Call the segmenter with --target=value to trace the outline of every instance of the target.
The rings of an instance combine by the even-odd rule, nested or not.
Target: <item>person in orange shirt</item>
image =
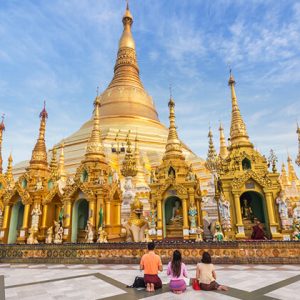
[[[146,289],[148,292],[152,292],[156,289],[162,288],[162,282],[158,275],[158,271],[162,272],[163,268],[160,256],[154,253],[155,246],[154,242],[150,242],[149,244],[148,242],[148,253],[144,254],[141,259],[140,265],[140,269],[144,271],[144,280],[146,285]]]

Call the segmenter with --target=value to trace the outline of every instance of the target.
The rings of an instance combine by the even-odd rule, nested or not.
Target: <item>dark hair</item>
[[[149,242],[148,245],[148,250],[151,251],[155,249],[155,245],[154,242]]]
[[[180,251],[176,250],[173,252],[173,256],[171,264],[171,268],[173,275],[174,276],[179,277],[181,273],[181,269],[182,257]]]
[[[205,264],[211,264],[211,257],[209,253],[205,251],[202,256],[201,262]]]

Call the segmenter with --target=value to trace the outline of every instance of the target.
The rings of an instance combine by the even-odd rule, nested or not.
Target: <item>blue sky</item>
[[[227,85],[229,64],[232,66],[236,81],[237,97],[251,140],[262,153],[268,155],[270,148],[274,149],[280,161],[285,160],[288,150],[295,160],[297,148],[296,124],[300,109],[300,1],[236,0],[130,0],[130,6],[134,19],[133,30],[142,80],[149,93],[153,96],[161,121],[167,124],[168,112],[169,83],[173,85],[173,93],[177,106],[177,123],[180,136],[200,157],[207,157],[207,131],[210,124],[214,132],[215,145],[217,144],[219,120],[223,123],[228,137],[231,109],[229,89]],[[6,113],[6,130],[4,138],[3,153],[5,161],[12,150],[15,162],[29,158],[37,136],[39,123],[38,116],[45,98],[49,115],[46,138],[48,147],[75,131],[90,118],[97,85],[103,91],[112,78],[118,43],[122,30],[121,20],[125,7],[125,0],[57,0],[47,1],[11,0],[0,2],[0,113]]]

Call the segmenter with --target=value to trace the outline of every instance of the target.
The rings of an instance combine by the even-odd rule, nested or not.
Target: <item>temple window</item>
[[[244,158],[242,162],[242,169],[245,170],[250,170],[251,168],[251,162],[248,158]]]

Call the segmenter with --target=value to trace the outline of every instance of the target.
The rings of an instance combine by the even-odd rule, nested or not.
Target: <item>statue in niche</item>
[[[27,240],[27,244],[38,244],[38,240],[37,239],[36,234],[38,230],[39,229],[34,228],[30,228],[29,231],[30,234]]]
[[[186,178],[187,181],[195,181],[196,177],[197,176],[193,173],[192,164],[190,164]]]
[[[182,225],[183,223],[183,213],[182,209],[181,202],[180,200],[176,200],[172,209],[172,217],[169,222],[169,225]]]
[[[36,184],[35,190],[38,191],[42,190],[43,189],[43,185],[42,181],[40,177],[38,177]]]
[[[231,224],[230,206],[230,202],[226,200],[222,201],[223,200],[219,201],[219,207],[221,218],[222,227],[224,231],[229,231],[232,229]]]
[[[217,221],[215,224],[213,239],[213,241],[217,241],[219,242],[224,240],[224,236],[222,231],[220,223]]]
[[[158,180],[157,181],[155,170],[151,170],[150,181],[151,185],[152,183],[156,183]]]
[[[254,216],[251,206],[249,205],[249,201],[247,199],[243,199],[242,202],[242,215],[243,219],[247,220],[251,220],[253,223],[254,219]]]
[[[172,179],[175,179],[175,171],[173,167],[170,167],[168,171],[168,177]]]
[[[98,177],[95,181],[96,184],[101,185],[105,184],[105,180],[103,172],[103,170],[101,170],[99,175]]]

